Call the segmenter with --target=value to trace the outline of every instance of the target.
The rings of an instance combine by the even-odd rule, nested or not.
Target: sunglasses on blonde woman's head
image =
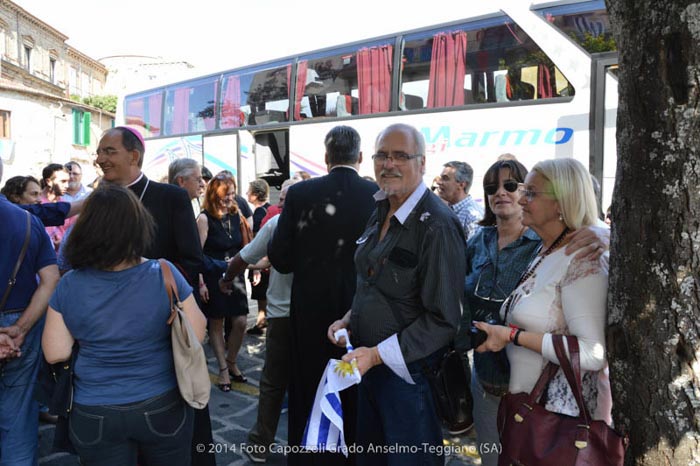
[[[506,191],[512,193],[517,191],[519,183],[513,180],[508,180],[503,183],[503,186]],[[484,190],[487,195],[494,195],[498,190],[500,184],[488,184],[484,186]]]

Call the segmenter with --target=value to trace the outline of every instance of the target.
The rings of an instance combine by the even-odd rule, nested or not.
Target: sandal
[[[248,379],[241,373],[239,374],[235,374],[229,365],[228,370],[229,375],[233,382],[240,383],[246,383]],[[227,359],[227,364],[232,365],[237,364],[228,360]]]
[[[231,391],[231,386],[232,386],[231,382],[227,382],[229,383],[218,383],[217,386],[221,391],[226,393]],[[220,374],[219,378],[221,379],[221,374],[226,372],[227,370],[228,372],[228,367],[223,367],[225,368],[220,368]]]

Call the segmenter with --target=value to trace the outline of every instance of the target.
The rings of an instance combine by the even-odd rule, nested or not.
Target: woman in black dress
[[[207,269],[200,277],[199,287],[203,305],[203,310],[208,319],[209,329],[209,338],[220,368],[218,387],[223,391],[230,391],[232,379],[237,382],[243,382],[247,380],[237,367],[237,357],[245,331],[248,306],[244,281],[242,273],[237,279],[231,294],[222,294],[218,286],[218,280],[226,270],[227,262],[244,246],[241,228],[249,228],[245,221],[241,219],[235,199],[235,186],[232,178],[225,175],[216,175],[207,187],[201,214],[196,218]],[[232,329],[227,343],[225,343],[223,325],[225,317],[230,317],[232,321]]]

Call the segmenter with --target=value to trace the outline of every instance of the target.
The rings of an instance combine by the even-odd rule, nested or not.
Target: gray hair
[[[329,165],[346,164],[353,164],[359,162],[360,146],[361,140],[358,132],[352,127],[340,125],[333,128],[325,135],[324,143],[328,157]]]
[[[168,183],[177,185],[177,178],[182,177],[186,177],[190,175],[192,171],[197,169],[200,166],[196,160],[188,158],[180,158],[171,162],[168,168]]]
[[[452,168],[455,170],[455,180],[459,183],[466,182],[465,191],[466,193],[472,185],[473,177],[474,172],[471,166],[465,162],[459,161],[451,161],[444,164],[443,167]]]
[[[396,123],[387,127],[379,133],[375,141],[375,150],[377,145],[382,137],[387,134],[396,131],[402,131],[411,135],[414,141],[417,153],[424,157],[425,155],[425,140],[423,134],[413,126],[402,123]]]
[[[261,202],[267,201],[269,194],[269,184],[263,179],[257,179],[250,182],[249,185],[250,192]]]

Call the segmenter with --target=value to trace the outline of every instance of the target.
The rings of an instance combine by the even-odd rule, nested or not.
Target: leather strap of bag
[[[248,244],[252,241],[253,235],[252,231],[249,226],[247,221],[240,212],[238,212],[239,218],[239,225],[241,233],[242,241],[242,247]]]
[[[180,302],[178,293],[173,274],[167,262],[163,259],[159,259],[159,263],[163,274],[164,285],[169,298],[171,313],[167,322],[170,326],[176,317],[176,303]],[[176,301],[172,300],[174,295]]]
[[[586,424],[590,423],[591,416],[586,407],[583,396],[580,367],[580,354],[578,340],[576,336],[566,336],[570,357],[567,357],[562,335],[553,335],[554,348],[560,363],[560,365],[566,377],[579,408],[580,416],[585,419]]]
[[[5,291],[0,302],[0,313],[4,310],[6,302],[9,297],[10,293],[16,282],[16,277],[25,256],[29,244],[31,233],[31,214],[25,210],[26,216],[26,231],[23,245],[9,280]]]
[[[530,393],[530,405],[532,406],[538,402],[538,400],[542,400],[541,396],[544,392],[550,381],[556,374],[559,368],[555,363],[549,362],[545,367],[542,372],[532,391]],[[541,401],[540,404],[544,404]]]

